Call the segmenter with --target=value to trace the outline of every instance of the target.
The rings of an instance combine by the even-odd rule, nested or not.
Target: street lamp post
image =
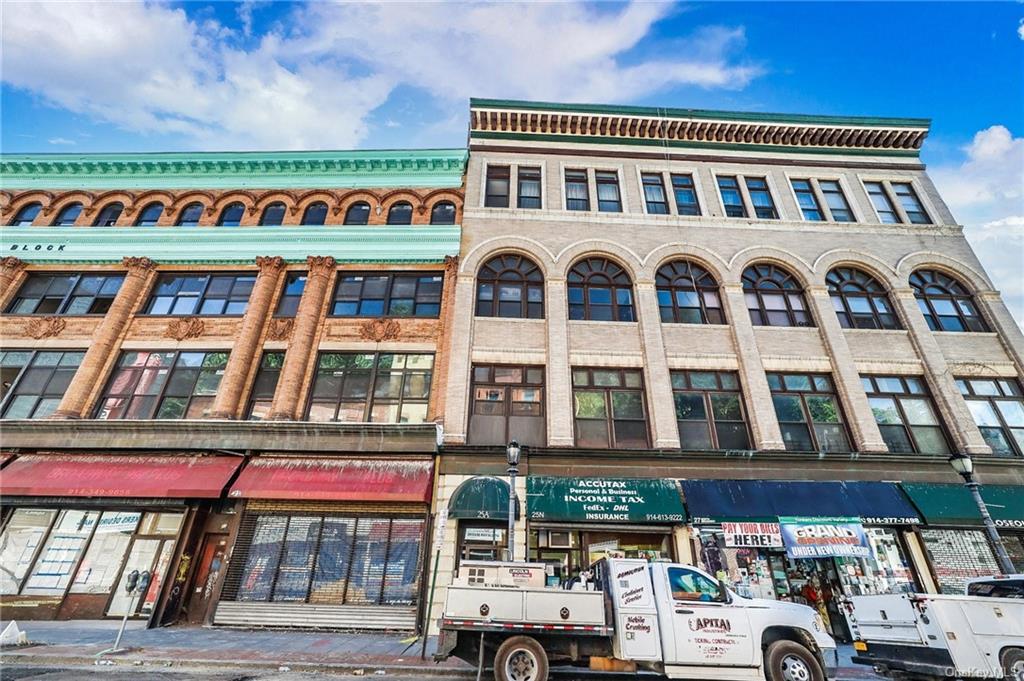
[[[1003,574],[1012,574],[1014,569],[986,505],[980,493],[979,484],[973,474],[973,461],[970,456],[960,453],[955,453],[950,457],[949,462],[953,468],[964,480],[966,486],[969,490],[981,514],[986,532],[995,552],[998,563]]]
[[[520,446],[516,440],[512,440],[506,447],[506,454],[508,467],[507,471],[509,475],[508,535],[508,561],[514,561],[514,548],[515,514],[516,504],[515,479],[518,472],[518,467],[521,454],[521,450]]]

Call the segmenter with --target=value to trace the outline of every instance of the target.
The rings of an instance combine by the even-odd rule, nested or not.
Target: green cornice
[[[806,147],[764,144],[704,142],[693,141],[586,136],[471,131],[470,139],[512,140],[521,141],[613,145],[682,148],[771,153],[858,156],[882,156],[912,158],[919,158],[919,150],[887,149],[873,149]]]
[[[0,155],[0,186],[4,189],[257,189],[422,187],[439,188],[460,187],[468,153],[467,149],[423,149],[413,150],[285,152],[195,152],[100,154],[46,154]]]
[[[509,109],[525,111],[548,111],[655,117],[781,123],[832,126],[871,126],[929,128],[932,120],[919,118],[893,118],[837,116],[729,111],[694,109],[583,104],[470,98],[470,107],[482,109]]]
[[[445,257],[459,255],[461,228],[457,226],[385,226],[363,227],[341,226],[293,227],[158,227],[142,228],[0,227],[0,255],[16,257],[31,264],[120,263],[125,256],[148,257],[160,264],[252,264],[257,256],[281,256],[288,262],[305,263],[307,256],[331,256],[341,263],[441,263]]]

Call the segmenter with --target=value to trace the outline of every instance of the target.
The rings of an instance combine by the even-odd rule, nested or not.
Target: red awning
[[[20,455],[0,472],[0,493],[7,496],[38,496],[172,498],[219,498],[224,488],[241,463],[241,458],[216,456],[171,456],[65,455]]]
[[[231,488],[230,496],[261,499],[351,501],[380,501],[429,503],[432,490],[432,461],[401,461],[324,458],[257,457],[249,461]]]
[[[0,453],[0,469],[9,461],[14,458],[14,454],[4,452],[6,453]]]

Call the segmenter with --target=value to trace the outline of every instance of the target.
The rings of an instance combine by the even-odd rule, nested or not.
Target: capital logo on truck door
[[[714,633],[731,633],[732,628],[730,620],[722,618],[709,618],[701,617],[688,620],[688,625],[691,631],[697,632]]]

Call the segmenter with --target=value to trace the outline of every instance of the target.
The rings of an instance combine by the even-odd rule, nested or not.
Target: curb
[[[313,672],[329,670],[343,673],[364,670],[364,676],[373,677],[378,670],[383,670],[387,675],[402,676],[414,675],[444,678],[475,678],[475,670],[430,666],[392,664],[356,663],[265,661],[245,662],[195,658],[181,659],[154,657],[113,657],[99,658],[81,655],[56,655],[21,653],[12,653],[5,651],[0,654],[0,664],[8,665],[17,663],[30,665],[105,666],[96,664],[97,658],[113,662],[112,667],[137,668],[141,667],[156,668],[172,668],[178,670],[187,670],[192,667],[269,671],[279,671],[282,666],[293,672]]]

